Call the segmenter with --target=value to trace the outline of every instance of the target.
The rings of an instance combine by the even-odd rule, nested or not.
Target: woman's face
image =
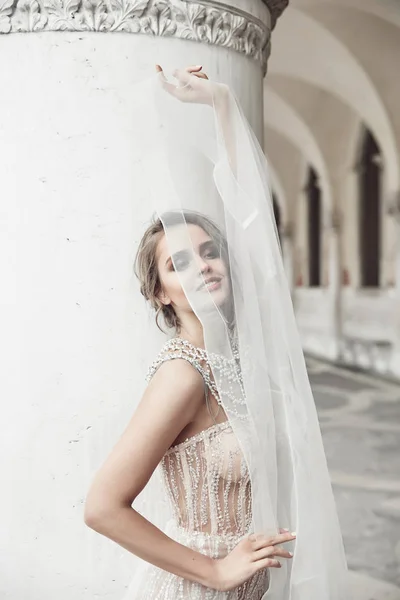
[[[168,232],[168,238],[164,234],[157,245],[157,263],[162,291],[160,299],[164,304],[171,304],[179,316],[183,312],[193,312],[191,303],[197,312],[214,306],[222,307],[230,295],[230,283],[227,267],[220,254],[220,249],[213,240],[200,226],[192,224],[174,226]]]

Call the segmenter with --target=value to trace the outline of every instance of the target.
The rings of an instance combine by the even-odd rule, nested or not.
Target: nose
[[[211,269],[211,268],[208,262],[203,259],[203,258],[199,256],[197,260],[198,267],[200,271],[202,274],[210,271]]]

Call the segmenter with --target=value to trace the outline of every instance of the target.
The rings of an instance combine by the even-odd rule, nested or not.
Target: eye
[[[189,263],[189,261],[184,259],[179,259],[175,261],[175,266],[177,271],[181,271],[187,268]]]
[[[207,249],[204,255],[205,258],[212,259],[220,258],[221,255],[219,250],[218,248],[215,244],[211,244]]]
[[[171,259],[170,264],[170,270],[173,271],[182,271],[186,269],[189,265],[190,261],[189,257],[186,252],[179,252],[173,256],[173,262]]]

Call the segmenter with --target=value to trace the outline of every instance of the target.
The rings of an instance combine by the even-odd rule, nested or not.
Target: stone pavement
[[[317,407],[326,454],[339,515],[350,573],[351,596],[348,600],[400,600],[400,385],[383,381],[369,375],[351,371],[321,362],[313,358],[307,358],[307,365]]]

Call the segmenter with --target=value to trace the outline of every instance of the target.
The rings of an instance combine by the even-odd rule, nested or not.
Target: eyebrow
[[[179,251],[168,257],[165,263],[165,265],[172,261],[172,256],[173,256],[174,259],[178,258],[187,254],[190,252],[188,249],[184,249]],[[210,239],[202,243],[199,248],[202,253],[208,246],[212,245],[216,245],[214,241],[215,240]]]
[[[168,257],[165,263],[166,266],[169,262],[172,262],[172,255],[174,259],[176,259],[188,253],[188,251],[186,250],[181,250]]]
[[[211,239],[204,242],[200,245],[200,251],[202,251],[208,247],[208,246],[213,245],[217,246],[217,245],[214,240]]]

